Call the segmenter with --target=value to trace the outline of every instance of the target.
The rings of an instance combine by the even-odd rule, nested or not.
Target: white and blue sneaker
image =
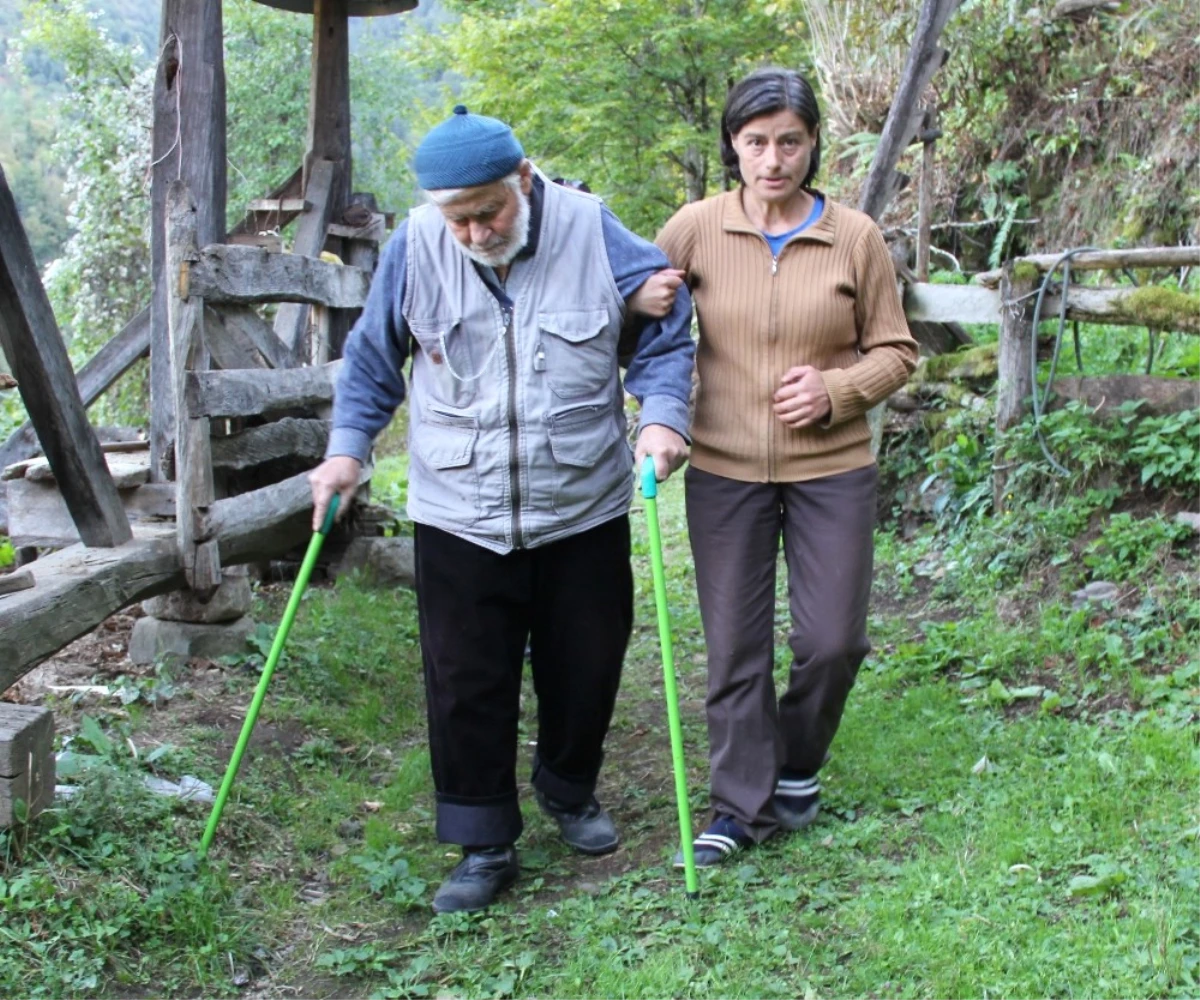
[[[709,827],[694,840],[693,845],[694,861],[697,868],[713,867],[722,863],[735,854],[753,845],[754,841],[731,816],[717,815]],[[681,850],[675,855],[674,864],[676,868],[684,867],[683,855]]]
[[[810,825],[816,818],[819,812],[820,784],[815,775],[800,776],[785,769],[778,780],[774,798],[774,807],[777,820],[784,829],[791,831],[798,831]]]

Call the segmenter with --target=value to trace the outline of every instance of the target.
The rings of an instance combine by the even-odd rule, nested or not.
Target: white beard
[[[507,266],[527,244],[531,210],[529,197],[517,190],[519,205],[510,236],[505,240],[491,247],[485,248],[474,245],[455,244],[468,258],[482,265],[493,268]]]

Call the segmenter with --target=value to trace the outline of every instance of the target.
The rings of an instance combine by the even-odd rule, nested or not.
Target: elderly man
[[[693,353],[689,295],[682,288],[669,315],[641,323],[623,385],[641,403],[636,449],[629,453],[617,345],[631,296],[668,261],[659,249],[629,232],[596,197],[550,183],[534,169],[508,125],[459,107],[423,139],[415,155],[416,176],[431,203],[415,209],[386,246],[364,312],[346,344],[326,461],[311,475],[316,525],[336,491],[348,502],[372,442],[406,394],[401,368],[411,355],[408,511],[415,525],[416,581],[439,841],[462,845],[463,857],[434,896],[437,913],[482,909],[518,877],[515,842],[523,829],[516,784],[519,695],[527,643],[538,704],[538,732],[531,780],[540,807],[555,820],[566,843],[586,854],[604,854],[618,845],[616,828],[594,793],[632,621],[629,508],[633,463],[652,455],[660,481],[684,462]]]

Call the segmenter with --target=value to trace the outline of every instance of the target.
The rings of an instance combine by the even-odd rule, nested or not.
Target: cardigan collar
[[[796,241],[805,241],[816,242],[833,245],[836,229],[837,204],[821,191],[813,190],[814,194],[818,195],[824,200],[824,210],[817,221],[788,240],[789,244]],[[741,196],[741,187],[725,194],[722,215],[722,227],[724,231],[746,233],[761,237],[762,233],[749,219],[744,209]]]

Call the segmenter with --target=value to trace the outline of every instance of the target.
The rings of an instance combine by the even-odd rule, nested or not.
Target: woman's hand
[[[796,429],[812,426],[822,420],[830,413],[832,406],[821,372],[812,366],[804,365],[790,368],[781,379],[781,387],[775,392],[773,408],[777,417],[787,426]]]
[[[685,274],[683,270],[667,268],[653,274],[640,286],[630,298],[627,305],[630,312],[653,318],[663,318],[672,311],[677,290],[683,282]]]

